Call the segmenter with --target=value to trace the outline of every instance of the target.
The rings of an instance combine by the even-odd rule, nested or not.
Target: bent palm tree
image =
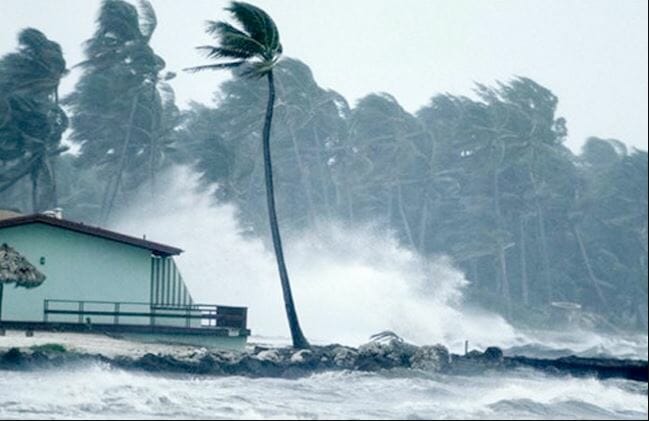
[[[192,71],[231,69],[242,67],[241,77],[266,77],[268,82],[268,97],[263,132],[263,153],[268,212],[272,237],[282,288],[285,305],[294,348],[309,348],[309,344],[301,330],[294,304],[287,270],[284,258],[275,205],[270,145],[270,136],[275,96],[273,69],[282,52],[278,30],[272,18],[264,11],[250,4],[234,1],[227,9],[241,26],[242,30],[222,21],[208,22],[207,32],[216,37],[220,44],[216,46],[202,46],[198,48],[206,53],[209,58],[230,60],[186,69]]]

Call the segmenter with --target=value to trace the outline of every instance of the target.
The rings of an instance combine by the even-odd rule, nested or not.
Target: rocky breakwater
[[[443,345],[417,346],[408,343],[393,334],[375,336],[372,341],[357,348],[338,345],[316,346],[308,350],[296,350],[289,348],[254,347],[244,352],[219,351],[202,349],[176,354],[147,354],[139,356],[114,356],[110,358],[100,354],[81,353],[55,347],[43,347],[36,349],[22,349],[14,348],[0,352],[0,370],[24,370],[55,367],[73,364],[102,363],[116,368],[161,373],[171,373],[201,375],[298,378],[318,372],[351,370],[373,372],[395,369],[420,370],[444,374],[477,375],[490,371],[501,371],[525,369],[539,370],[545,373],[560,375],[592,376],[600,378],[623,378],[647,382],[647,361],[604,359],[588,359],[573,357],[548,360],[519,357],[505,357],[499,348],[489,348],[483,352],[473,351],[463,356],[451,354]]]

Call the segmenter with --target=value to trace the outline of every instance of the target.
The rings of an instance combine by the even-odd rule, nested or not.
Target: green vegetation
[[[32,346],[29,348],[32,352],[53,353],[63,353],[68,352],[64,345],[56,343],[46,343],[48,344],[36,345]]]
[[[81,171],[91,169],[103,183],[101,202],[97,209],[99,221],[103,224],[108,222],[119,194],[128,194],[141,185],[155,183],[156,173],[162,168],[169,150],[170,136],[177,113],[173,98],[173,92],[166,81],[172,78],[173,74],[162,74],[165,64],[164,60],[156,54],[148,44],[158,24],[153,9],[147,1],[141,1],[141,14],[135,7],[124,1],[104,1],[101,7],[94,36],[85,43],[86,60],[78,65],[84,70],[74,92],[64,100],[71,110],[71,127],[70,138],[81,147],[74,163]]]
[[[62,133],[66,130],[68,122],[66,115],[58,103],[58,90],[59,82],[66,72],[66,66],[60,46],[35,29],[28,28],[21,31],[18,37],[19,48],[17,52],[5,55],[0,61],[0,193],[4,193],[23,179],[30,183],[31,197],[25,195],[22,202],[30,201],[28,206],[35,211],[41,211],[57,205],[57,193],[53,162],[65,149],[61,144]]]
[[[577,155],[564,146],[569,123],[556,114],[558,99],[548,88],[522,76],[494,86],[477,85],[472,98],[449,94],[437,95],[414,114],[405,111],[389,93],[373,93],[351,105],[339,93],[319,87],[307,65],[290,57],[277,60],[281,51],[272,20],[261,19],[263,31],[251,26],[249,13],[260,13],[236,4],[231,10],[243,25],[243,32],[220,21],[209,26],[220,44],[202,49],[216,61],[205,68],[231,68],[235,77],[220,85],[215,105],[194,104],[180,112],[161,72],[165,63],[148,46],[155,24],[153,10],[143,2],[138,10],[122,0],[104,0],[94,37],[87,44],[84,74],[67,101],[71,124],[69,138],[81,149],[78,155],[62,153],[60,140],[67,121],[53,94],[65,67],[56,45],[43,37],[19,37],[19,51],[1,58],[0,69],[0,207],[41,210],[59,203],[71,219],[103,224],[115,209],[126,208],[165,170],[177,164],[189,165],[199,172],[205,185],[218,184],[216,199],[237,205],[242,223],[255,235],[279,240],[279,224],[285,232],[299,232],[329,218],[352,225],[374,222],[394,231],[404,245],[424,255],[449,254],[470,280],[469,299],[521,323],[545,325],[557,310],[553,302],[576,302],[603,325],[647,331],[647,151],[630,150],[619,140],[591,137]],[[36,56],[38,50],[51,64],[45,76],[34,77],[36,62],[17,58]],[[270,166],[270,139],[274,166]],[[260,118],[266,115],[263,131]]]

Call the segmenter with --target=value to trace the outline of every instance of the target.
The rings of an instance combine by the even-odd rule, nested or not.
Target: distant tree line
[[[540,326],[559,310],[552,303],[578,302],[598,323],[620,328],[647,329],[647,152],[628,148],[621,141],[590,137],[578,156],[564,146],[568,123],[556,114],[558,99],[550,90],[523,76],[494,86],[476,85],[474,98],[447,94],[435,96],[415,114],[407,113],[389,93],[370,94],[351,106],[342,95],[317,85],[309,68],[298,60],[284,58],[275,69],[276,101],[272,135],[278,215],[283,228],[297,232],[330,219],[354,225],[370,221],[395,231],[403,245],[424,255],[449,254],[470,280],[469,299],[523,323]],[[212,107],[195,103],[185,110],[179,110],[168,82],[173,76],[149,44],[157,23],[152,7],[143,0],[137,8],[122,0],[103,1],[94,36],[85,43],[85,61],[77,65],[84,71],[73,93],[59,101],[58,84],[67,71],[60,46],[33,28],[20,32],[18,50],[0,59],[0,207],[39,212],[60,205],[70,218],[106,225],[116,209],[128,207],[138,193],[154,190],[160,172],[180,163],[195,168],[206,185],[218,184],[214,193],[219,200],[237,205],[242,223],[252,232],[265,235],[268,230],[260,124],[268,96],[266,81],[235,78],[220,85]],[[62,140],[64,133],[77,152],[68,154]]]

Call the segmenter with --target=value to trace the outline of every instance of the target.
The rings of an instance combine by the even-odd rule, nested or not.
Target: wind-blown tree
[[[284,259],[281,238],[276,214],[270,144],[271,127],[275,100],[275,91],[273,70],[282,53],[282,49],[277,28],[271,17],[264,11],[250,4],[234,1],[227,9],[242,28],[240,29],[224,21],[208,22],[208,33],[216,37],[219,45],[198,47],[211,58],[218,60],[224,59],[229,60],[191,68],[189,71],[215,70],[243,68],[240,75],[244,77],[266,78],[268,85],[268,97],[263,132],[263,145],[264,167],[268,212],[273,243],[293,345],[296,348],[309,348],[309,344],[301,330],[292,295],[288,273]]]
[[[576,177],[571,160],[573,156],[562,144],[567,134],[564,118],[556,118],[557,97],[549,90],[529,79],[518,77],[506,84],[499,84],[498,88],[491,89],[480,86],[480,95],[487,104],[503,117],[500,131],[507,141],[504,159],[507,167],[503,175],[508,181],[506,188],[514,200],[508,208],[512,211],[511,224],[518,220],[519,233],[513,237],[518,239],[518,251],[521,256],[521,265],[526,266],[526,251],[520,249],[527,248],[524,237],[528,220],[535,220],[542,268],[541,283],[545,289],[545,302],[550,303],[555,299],[554,286],[564,270],[556,265],[557,259],[552,259],[548,243],[554,235],[556,242],[567,241],[565,227],[553,222],[564,221],[573,202]],[[527,275],[523,272],[520,277],[524,282],[522,286],[523,300],[527,294]]]
[[[509,308],[510,296],[507,250],[511,243],[511,236],[504,221],[503,208],[502,174],[505,164],[506,137],[499,131],[500,116],[486,104],[466,98],[444,95],[433,98],[430,105],[419,111],[418,116],[435,140],[433,160],[436,172],[448,180],[447,184],[454,187],[438,199],[439,204],[434,215],[430,217],[437,224],[432,231],[436,233],[437,241],[428,243],[434,248],[428,251],[448,253],[466,269],[475,285],[481,287],[481,294],[497,296]]]
[[[336,212],[344,207],[339,189],[344,179],[334,180],[345,148],[347,103],[340,95],[317,85],[309,68],[298,60],[283,57],[273,71],[277,91],[272,130],[273,182],[277,204],[278,220],[285,236],[288,230],[297,231],[313,226],[320,220],[337,216]],[[264,236],[269,230],[263,168],[262,133],[258,126],[259,115],[264,112],[266,104],[265,79],[236,78],[222,83],[217,94],[217,109],[194,103],[184,114],[184,121],[177,132],[180,156],[200,173],[204,183],[219,185],[215,192],[219,200],[229,201],[237,205],[241,222],[248,230]]]
[[[347,144],[351,151],[346,162],[347,178],[349,182],[348,196],[350,220],[360,221],[370,219],[381,220],[398,227],[406,244],[417,250],[419,239],[416,234],[415,208],[419,208],[422,189],[434,182],[428,169],[428,155],[423,151],[430,141],[424,128],[415,117],[405,111],[392,96],[385,94],[371,94],[361,99],[350,114]]]
[[[29,28],[21,31],[18,38],[19,44],[18,52],[9,54],[0,59],[0,193],[12,187],[28,174],[31,182],[32,209],[35,213],[56,206],[57,201],[56,184],[52,159],[67,149],[61,146],[61,134],[66,130],[68,121],[64,112],[58,104],[58,87],[61,79],[66,73],[66,66],[61,47],[36,29]]]
[[[177,114],[169,86],[163,83],[174,75],[162,73],[166,63],[152,49],[149,45],[157,24],[155,13],[148,1],[140,0],[140,10],[123,0],[104,0],[99,13],[96,33],[85,45],[86,60],[79,64],[83,72],[74,92],[65,100],[73,111],[71,139],[80,145],[77,165],[83,169],[95,169],[105,181],[101,202],[100,223],[106,223],[120,197],[148,181],[152,184],[156,173],[163,164],[165,155],[170,149],[170,126]],[[171,116],[172,122],[166,121]]]
[[[579,198],[571,215],[575,240],[578,246],[575,260],[583,265],[589,281],[593,288],[585,290],[582,295],[596,303],[615,324],[639,327],[646,330],[647,324],[647,152],[635,150],[629,153],[621,142],[610,139],[590,138],[584,146],[578,162],[580,175]]]

